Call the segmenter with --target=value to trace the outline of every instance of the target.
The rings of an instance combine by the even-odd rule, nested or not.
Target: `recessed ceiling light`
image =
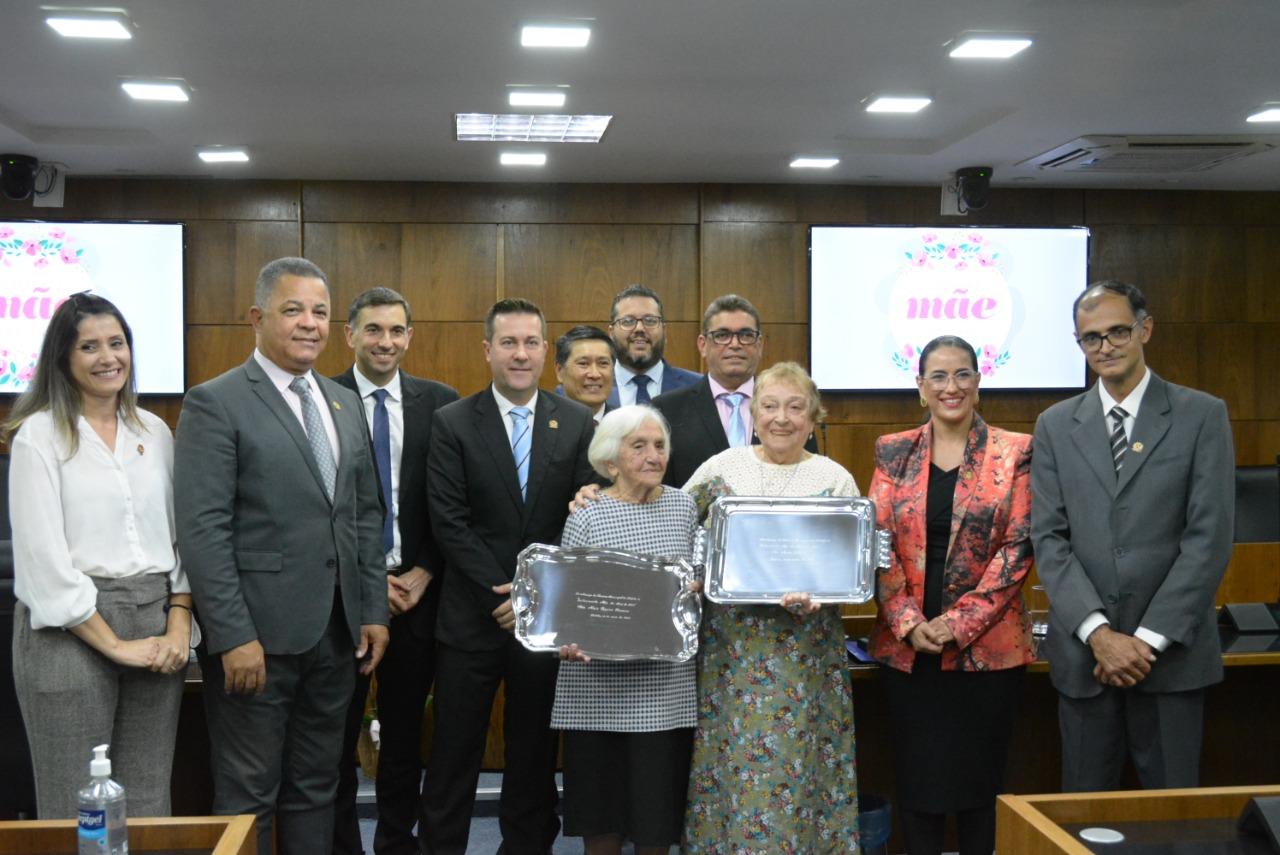
[[[585,48],[591,37],[591,30],[588,26],[576,25],[550,26],[546,25],[528,25],[521,28],[521,46],[533,48]]]
[[[69,11],[60,11],[46,16],[45,22],[63,37],[75,38],[119,40],[128,40],[132,38],[132,34],[127,17],[119,14]]]
[[[793,168],[812,168],[825,169],[834,167],[840,162],[838,158],[802,157],[797,157],[791,161],[790,166]]]
[[[1007,59],[1021,52],[1032,44],[1032,40],[1026,38],[1014,37],[969,36],[957,39],[953,48],[949,53],[951,58],[966,59],[972,58],[983,59]]]
[[[565,105],[567,96],[565,91],[545,90],[512,89],[509,93],[508,103],[511,107],[542,107],[559,108]]]
[[[610,124],[612,116],[553,114],[496,114],[466,113],[455,115],[456,137],[457,141],[559,142],[598,143]]]
[[[242,148],[231,148],[215,147],[198,150],[198,158],[207,163],[241,163],[250,161],[247,151]]]
[[[505,166],[542,166],[546,164],[546,153],[537,153],[503,152],[500,156],[500,163]]]
[[[189,89],[183,80],[162,80],[154,81],[136,80],[122,82],[121,86],[124,91],[136,100],[179,102],[185,102],[190,100]]]
[[[1246,121],[1252,123],[1259,123],[1280,122],[1280,102],[1270,102],[1262,105],[1258,110],[1247,117]]]
[[[917,113],[931,103],[931,98],[922,97],[879,96],[870,101],[865,108],[867,112],[880,113]]]

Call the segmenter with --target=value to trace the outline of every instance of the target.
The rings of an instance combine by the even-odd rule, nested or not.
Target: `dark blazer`
[[[1114,471],[1106,423],[1097,387],[1049,408],[1037,419],[1032,466],[1032,535],[1038,572],[1050,600],[1049,632],[1044,644],[1053,685],[1067,697],[1086,698],[1103,691],[1091,674],[1095,661],[1090,649],[1073,634],[1090,612],[1102,610],[1115,630],[1131,635],[1140,625],[1171,640],[1136,690],[1150,692],[1174,692],[1198,689],[1222,679],[1221,649],[1215,622],[1215,594],[1231,554],[1234,504],[1234,458],[1231,431],[1224,402],[1204,393],[1167,382],[1153,373],[1141,404],[1119,476]]]
[[[325,632],[333,607],[335,576],[340,580],[342,601],[353,644],[359,643],[361,624],[388,624],[384,555],[381,546],[383,515],[366,420],[358,397],[327,378],[316,376],[337,432],[340,451],[334,501],[329,500],[301,423],[253,357],[248,362],[186,392],[175,443],[175,511],[179,552],[190,582],[209,654],[217,654],[257,638],[268,654],[297,654],[311,649]]]
[[[707,377],[699,376],[693,384],[655,398],[652,404],[668,419],[671,435],[671,449],[664,483],[678,488],[683,486],[701,464],[714,455],[730,447]],[[818,450],[815,440],[811,435],[804,447],[815,454]],[[758,444],[758,438],[752,436],[752,444]]]
[[[1030,535],[1030,492],[1031,436],[991,427],[975,414],[958,475],[953,499],[950,541],[943,575],[942,614],[957,642],[944,648],[941,661],[942,670],[988,671],[1016,667],[1034,661],[1030,623],[1020,591],[1033,562]],[[876,469],[867,495],[875,502],[878,524],[893,533],[892,565],[877,575],[877,617],[869,644],[871,654],[882,663],[903,671],[912,671],[916,656],[906,637],[914,626],[924,620],[923,603],[926,573],[927,519],[926,513],[931,457],[931,422],[919,428],[880,437],[875,444]]]
[[[456,390],[445,384],[413,376],[401,371],[400,378],[403,401],[404,429],[399,478],[399,510],[398,525],[401,543],[401,566],[404,571],[420,565],[432,573],[432,581],[418,605],[408,615],[415,634],[428,637],[433,633],[444,569],[443,556],[433,535],[427,508],[427,458],[435,410],[460,398]],[[353,367],[332,379],[359,394]]]
[[[654,397],[693,385],[702,379],[702,375],[698,373],[674,366],[664,359],[662,363],[664,367],[662,385],[661,389],[656,393],[649,393]],[[614,382],[607,400],[606,412],[620,407],[620,400],[617,381],[615,372]]]
[[[586,453],[595,427],[589,409],[573,401],[544,391],[538,394],[534,420],[527,498],[522,500],[508,436],[491,387],[441,408],[435,413],[428,460],[428,507],[435,537],[444,555],[446,570],[436,631],[437,640],[463,650],[497,649],[510,640],[510,634],[501,629],[491,614],[506,598],[490,590],[513,579],[518,553],[530,543],[558,544],[571,498],[593,475]]]

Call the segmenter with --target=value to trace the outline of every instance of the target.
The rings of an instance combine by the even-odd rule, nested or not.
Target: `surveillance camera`
[[[39,163],[37,159],[31,156],[15,154],[0,154],[0,192],[6,198],[13,201],[22,201],[30,198],[34,190],[35,176]]]
[[[972,210],[979,210],[987,206],[989,199],[990,180],[993,173],[992,167],[986,166],[975,166],[958,169],[955,174],[959,198],[965,209]]]

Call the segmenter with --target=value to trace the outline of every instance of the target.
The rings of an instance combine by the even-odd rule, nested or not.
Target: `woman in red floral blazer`
[[[1020,591],[1033,559],[1029,533],[1031,436],[988,426],[976,412],[980,379],[975,350],[959,337],[944,335],[922,349],[917,384],[931,418],[920,428],[881,437],[876,444],[876,469],[868,495],[876,502],[878,523],[894,533],[893,563],[877,578],[878,613],[870,644],[871,654],[885,666],[882,675],[889,702],[900,814],[910,855],[934,855],[942,850],[946,814],[956,813],[960,855],[990,855],[994,847],[995,797],[1000,790],[1024,667],[1034,659],[1029,620]]]

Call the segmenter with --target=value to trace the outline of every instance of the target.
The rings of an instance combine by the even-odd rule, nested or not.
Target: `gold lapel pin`
[[[336,410],[341,410],[342,408],[341,404],[337,401],[332,401],[331,403]]]
[[[1144,450],[1145,446],[1141,441],[1137,441],[1132,444],[1132,450],[1135,452],[1140,453]]]
[[[550,429],[558,429],[558,420],[553,419],[549,421],[548,425]]]
[[[144,445],[140,443],[137,447],[137,451],[139,455],[145,455],[145,450]]]

